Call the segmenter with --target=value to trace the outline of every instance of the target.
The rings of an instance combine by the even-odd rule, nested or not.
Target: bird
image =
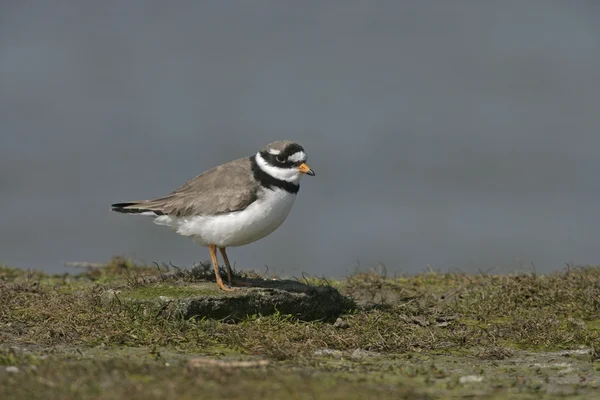
[[[217,250],[218,248],[227,270],[228,283],[232,287],[232,271],[226,251],[228,247],[243,246],[263,238],[275,231],[287,218],[296,199],[301,178],[305,175],[314,176],[314,171],[306,164],[307,156],[303,147],[293,141],[283,140],[273,142],[258,150],[257,154],[228,162],[205,171],[166,196],[153,199],[115,203],[111,205],[111,210],[120,213],[153,217],[155,224],[169,227],[180,235],[190,237],[197,243],[208,248],[218,287],[227,292],[235,290],[224,285],[219,272]]]

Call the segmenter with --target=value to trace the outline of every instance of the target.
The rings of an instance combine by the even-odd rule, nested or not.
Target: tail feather
[[[156,216],[165,215],[162,211],[144,207],[145,201],[140,201],[136,202],[128,202],[116,203],[111,205],[111,210],[116,212],[129,214],[148,215],[152,215]]]

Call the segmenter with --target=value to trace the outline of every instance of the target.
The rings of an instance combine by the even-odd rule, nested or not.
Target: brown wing
[[[215,215],[230,212],[243,210],[256,200],[259,187],[254,179],[249,158],[243,158],[218,166],[203,173],[166,196],[152,200],[116,204],[122,209],[114,211],[140,213],[148,211],[152,211],[159,215],[174,215],[178,216],[201,215]]]

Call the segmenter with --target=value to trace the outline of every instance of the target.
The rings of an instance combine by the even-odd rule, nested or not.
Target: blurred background
[[[545,272],[563,268],[565,263],[600,263],[599,162],[600,122],[600,2],[593,0],[572,2],[547,0],[477,1],[172,1],[3,1],[0,10],[0,263],[55,272],[65,271],[63,261],[105,261],[116,255],[185,266],[208,259],[208,251],[148,219],[110,213],[110,203],[162,196],[212,166],[255,153],[258,148],[277,139],[293,139],[304,146],[317,177],[305,179],[290,218],[274,234],[258,242],[228,252],[238,269],[258,269],[285,275],[310,274],[340,276],[383,263],[390,274],[419,272],[426,269],[505,272],[523,270]]]

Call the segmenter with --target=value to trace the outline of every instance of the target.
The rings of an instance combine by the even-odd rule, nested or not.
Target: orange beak
[[[296,168],[302,173],[305,174],[312,176],[316,176],[314,172],[307,164],[303,163],[301,165]]]

